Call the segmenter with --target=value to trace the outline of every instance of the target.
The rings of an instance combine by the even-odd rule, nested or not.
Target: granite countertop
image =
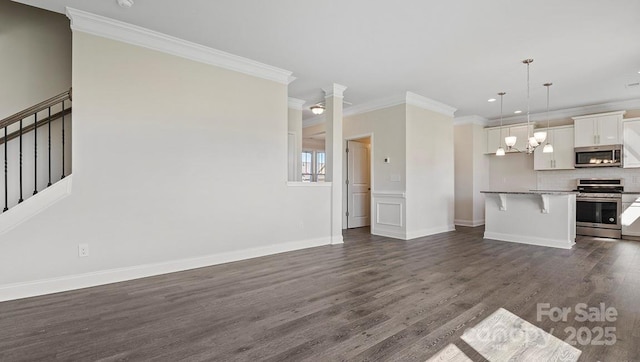
[[[526,191],[480,191],[481,193],[498,194],[520,194],[553,195],[565,195],[575,194],[579,193],[575,191],[557,190],[532,190]]]

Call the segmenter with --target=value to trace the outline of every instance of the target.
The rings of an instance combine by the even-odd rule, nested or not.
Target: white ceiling
[[[551,82],[551,110],[640,98],[640,87],[628,88],[624,85],[640,81],[640,0],[484,0],[456,0],[446,1],[406,0],[399,2],[384,0],[327,0],[320,2],[293,0],[192,0],[188,1],[137,0],[131,9],[120,8],[114,0],[19,0],[24,3],[62,13],[67,6],[127,22],[292,71],[298,79],[289,85],[289,96],[307,100],[307,107],[323,98],[322,87],[334,82],[346,85],[345,99],[355,106],[411,91],[458,108],[455,116],[478,115],[491,119],[499,116],[499,102],[487,103],[498,91],[505,91],[505,115],[512,115],[515,109],[526,110],[526,69],[521,59],[535,58],[531,68],[531,109],[533,113],[544,111],[546,104],[544,82]]]

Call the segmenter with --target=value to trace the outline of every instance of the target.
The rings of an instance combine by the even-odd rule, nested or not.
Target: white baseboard
[[[485,220],[483,219],[474,220],[462,219],[455,219],[454,222],[455,225],[467,227],[475,227],[485,225]]]
[[[342,244],[344,243],[342,235],[333,235],[331,238],[331,245],[335,245]]]
[[[73,175],[70,175],[25,200],[21,203],[14,206],[0,215],[0,235],[9,231],[63,199],[70,195],[72,190],[72,183]]]
[[[486,232],[485,230],[484,237],[485,239],[489,239],[512,242],[532,245],[550,247],[565,249],[571,249],[574,244],[575,246],[575,241],[571,240],[550,239],[507,234],[491,232]]]
[[[371,232],[372,235],[382,236],[392,238],[404,240],[406,240],[406,233],[403,231],[397,230],[389,230],[378,228],[372,227]]]
[[[192,258],[114,269],[33,281],[29,282],[0,285],[0,302],[85,288],[170,273],[188,270],[247,259],[331,244],[331,237],[278,244],[262,247]]]
[[[411,231],[406,232],[405,240],[409,240],[421,237],[452,231],[455,231],[455,225],[451,224],[453,225],[448,225],[437,227],[426,229]]]

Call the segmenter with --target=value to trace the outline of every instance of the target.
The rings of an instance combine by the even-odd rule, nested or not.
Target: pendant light
[[[501,92],[497,94],[500,96],[500,144],[496,152],[496,156],[503,156],[505,155],[505,151],[503,147],[502,146],[502,139],[503,119],[503,96],[507,93],[505,92]]]
[[[550,121],[549,114],[549,96],[550,86],[554,85],[552,83],[545,83],[544,85],[547,89],[547,106],[546,110],[547,122],[547,135],[549,132],[549,125]],[[549,140],[547,137],[547,141],[543,149],[543,153],[553,153],[553,146],[550,142],[549,144]]]
[[[527,66],[527,144],[524,150],[520,150],[513,148],[517,141],[517,137],[513,136],[505,137],[505,143],[507,146],[507,150],[513,149],[519,152],[523,152],[529,154],[533,153],[536,148],[543,142],[546,140],[547,132],[543,131],[534,132],[533,136],[531,136],[530,121],[530,65],[533,61],[533,59],[526,59],[521,62]]]

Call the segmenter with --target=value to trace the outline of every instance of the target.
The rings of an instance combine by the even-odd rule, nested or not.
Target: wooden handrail
[[[72,89],[59,94],[51,98],[46,100],[26,109],[6,118],[0,121],[0,129],[7,127],[36,113],[40,112],[61,102],[65,100],[71,100],[72,94]]]
[[[66,109],[55,114],[51,115],[51,118],[47,117],[43,119],[39,119],[37,126],[39,128],[47,126],[49,121],[53,122],[58,119],[68,115],[72,113],[72,107]],[[7,135],[7,139],[5,141],[4,135],[0,133],[0,146],[6,141],[10,141],[14,139],[19,137],[20,132],[21,131],[17,130]],[[35,123],[30,124],[30,125],[23,127],[22,133],[25,134],[31,131],[35,128]]]

